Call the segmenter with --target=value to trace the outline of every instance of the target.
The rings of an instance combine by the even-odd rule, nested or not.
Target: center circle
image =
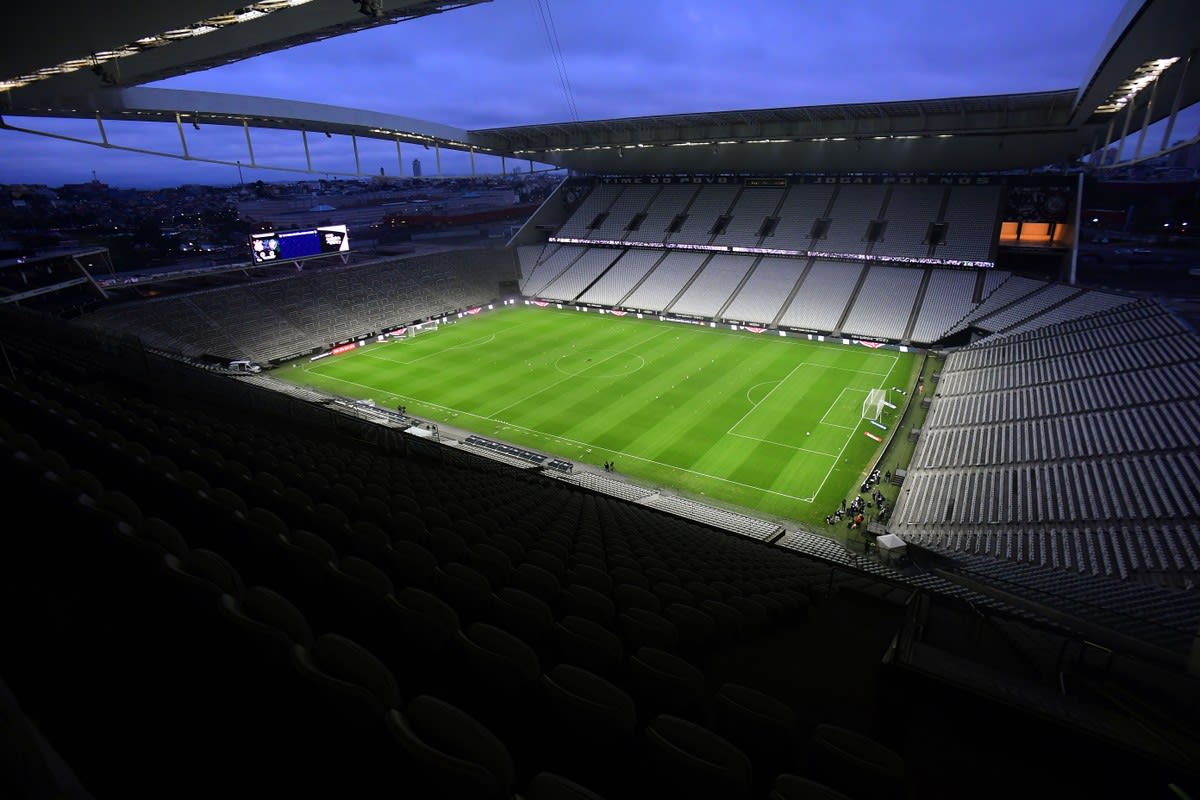
[[[603,350],[585,349],[565,354],[556,360],[555,367],[559,372],[572,377],[593,378],[610,378],[621,377],[635,372],[644,366],[644,359],[639,355],[612,350]]]

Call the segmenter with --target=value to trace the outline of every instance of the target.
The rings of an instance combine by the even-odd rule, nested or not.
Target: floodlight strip
[[[210,17],[187,26],[144,37],[114,49],[98,51],[85,57],[74,58],[49,67],[44,67],[29,73],[5,80],[0,80],[0,90],[9,90],[22,87],[55,75],[71,73],[88,67],[97,68],[106,63],[177,41],[208,34],[229,26],[262,18],[276,11],[307,4],[314,0],[261,0],[261,1]]]
[[[618,144],[602,144],[516,149],[512,151],[515,156],[526,156],[547,153],[586,151],[647,149],[658,147],[711,147],[750,144],[814,143],[877,140],[910,140],[931,138],[940,139],[954,138],[955,134],[947,133],[933,134],[894,134],[863,136],[815,136],[807,137],[750,139]]]
[[[1138,66],[1128,78],[1120,83],[1099,106],[1095,109],[1095,113],[1114,113],[1122,109],[1136,97],[1138,93],[1155,82],[1161,74],[1181,59],[1177,57],[1151,59]]]

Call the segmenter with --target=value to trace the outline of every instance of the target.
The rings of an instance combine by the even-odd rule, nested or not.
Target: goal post
[[[885,390],[881,389],[871,389],[868,394],[863,403],[862,414],[863,419],[870,420],[878,422],[883,408],[887,403]]]
[[[405,333],[406,338],[413,338],[424,333],[436,332],[439,328],[439,323],[434,321],[431,321],[408,326]]]

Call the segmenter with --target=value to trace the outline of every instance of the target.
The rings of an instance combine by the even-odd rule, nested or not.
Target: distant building
[[[1171,168],[1178,169],[1186,169],[1193,170],[1200,169],[1200,144],[1194,143],[1173,152],[1169,157],[1168,164]]]
[[[412,177],[422,177],[422,172],[420,159],[413,159],[412,166]]]

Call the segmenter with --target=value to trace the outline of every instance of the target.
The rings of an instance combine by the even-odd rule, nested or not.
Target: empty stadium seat
[[[604,800],[603,796],[576,782],[560,775],[549,772],[541,772],[534,776],[528,783],[522,796],[525,800]]]
[[[511,756],[502,742],[487,728],[454,705],[428,695],[415,696],[403,709],[388,712],[386,719],[390,731],[405,753],[415,772],[415,780],[408,785],[408,791],[418,796],[430,797],[439,796],[459,798],[463,800],[510,800],[515,784],[515,772]]]
[[[366,797],[393,797],[404,789],[404,774],[395,763],[401,752],[387,732],[384,715],[401,705],[400,695],[391,672],[370,651],[353,641],[336,634],[326,633],[315,638],[311,649],[293,646],[292,663],[300,679],[309,689],[314,701],[305,705],[302,724],[308,737],[299,768],[308,775],[310,791]]]
[[[619,614],[617,622],[625,647],[631,652],[643,647],[650,647],[666,650],[674,650],[679,646],[680,640],[679,630],[672,621],[653,611],[642,608],[633,607],[625,610]]]
[[[823,784],[803,776],[787,773],[777,775],[773,782],[767,800],[852,800],[848,796]]]
[[[693,664],[664,650],[648,646],[640,648],[626,659],[622,675],[623,683],[637,702],[640,719],[646,720],[659,714],[671,714],[704,723],[708,717],[705,678],[703,672]]]
[[[624,648],[620,638],[607,627],[592,619],[567,613],[554,626],[558,657],[562,662],[579,666],[603,676],[609,676],[615,673],[623,660]]]
[[[552,647],[555,622],[553,611],[550,606],[540,599],[514,587],[506,587],[499,590],[496,594],[493,620],[495,624],[520,638],[541,654],[545,654]]]
[[[616,607],[610,597],[584,585],[573,584],[568,586],[561,592],[561,610],[564,615],[578,616],[590,619],[603,625],[610,625],[616,617]]]
[[[631,775],[629,767],[634,755],[638,717],[634,701],[627,692],[596,674],[580,667],[565,663],[557,665],[540,678],[549,727],[542,737],[552,765],[566,773],[583,777],[588,784],[610,793],[625,786]]]
[[[647,767],[647,779],[664,794],[676,794],[692,798],[710,798],[714,800],[732,800],[750,798],[752,791],[752,766],[745,754],[726,740],[699,724],[664,713],[652,719],[645,727],[642,738],[642,749]]]
[[[795,768],[799,760],[800,733],[796,715],[791,708],[777,699],[751,687],[734,683],[725,683],[714,693],[712,705],[712,729],[746,752],[751,760],[757,777],[764,781],[775,775]],[[760,784],[760,790],[766,790],[766,786]]]
[[[863,734],[835,725],[823,723],[816,726],[810,737],[804,774],[852,797],[868,800],[893,800],[906,797],[908,792],[906,769],[903,758],[889,747]]]

